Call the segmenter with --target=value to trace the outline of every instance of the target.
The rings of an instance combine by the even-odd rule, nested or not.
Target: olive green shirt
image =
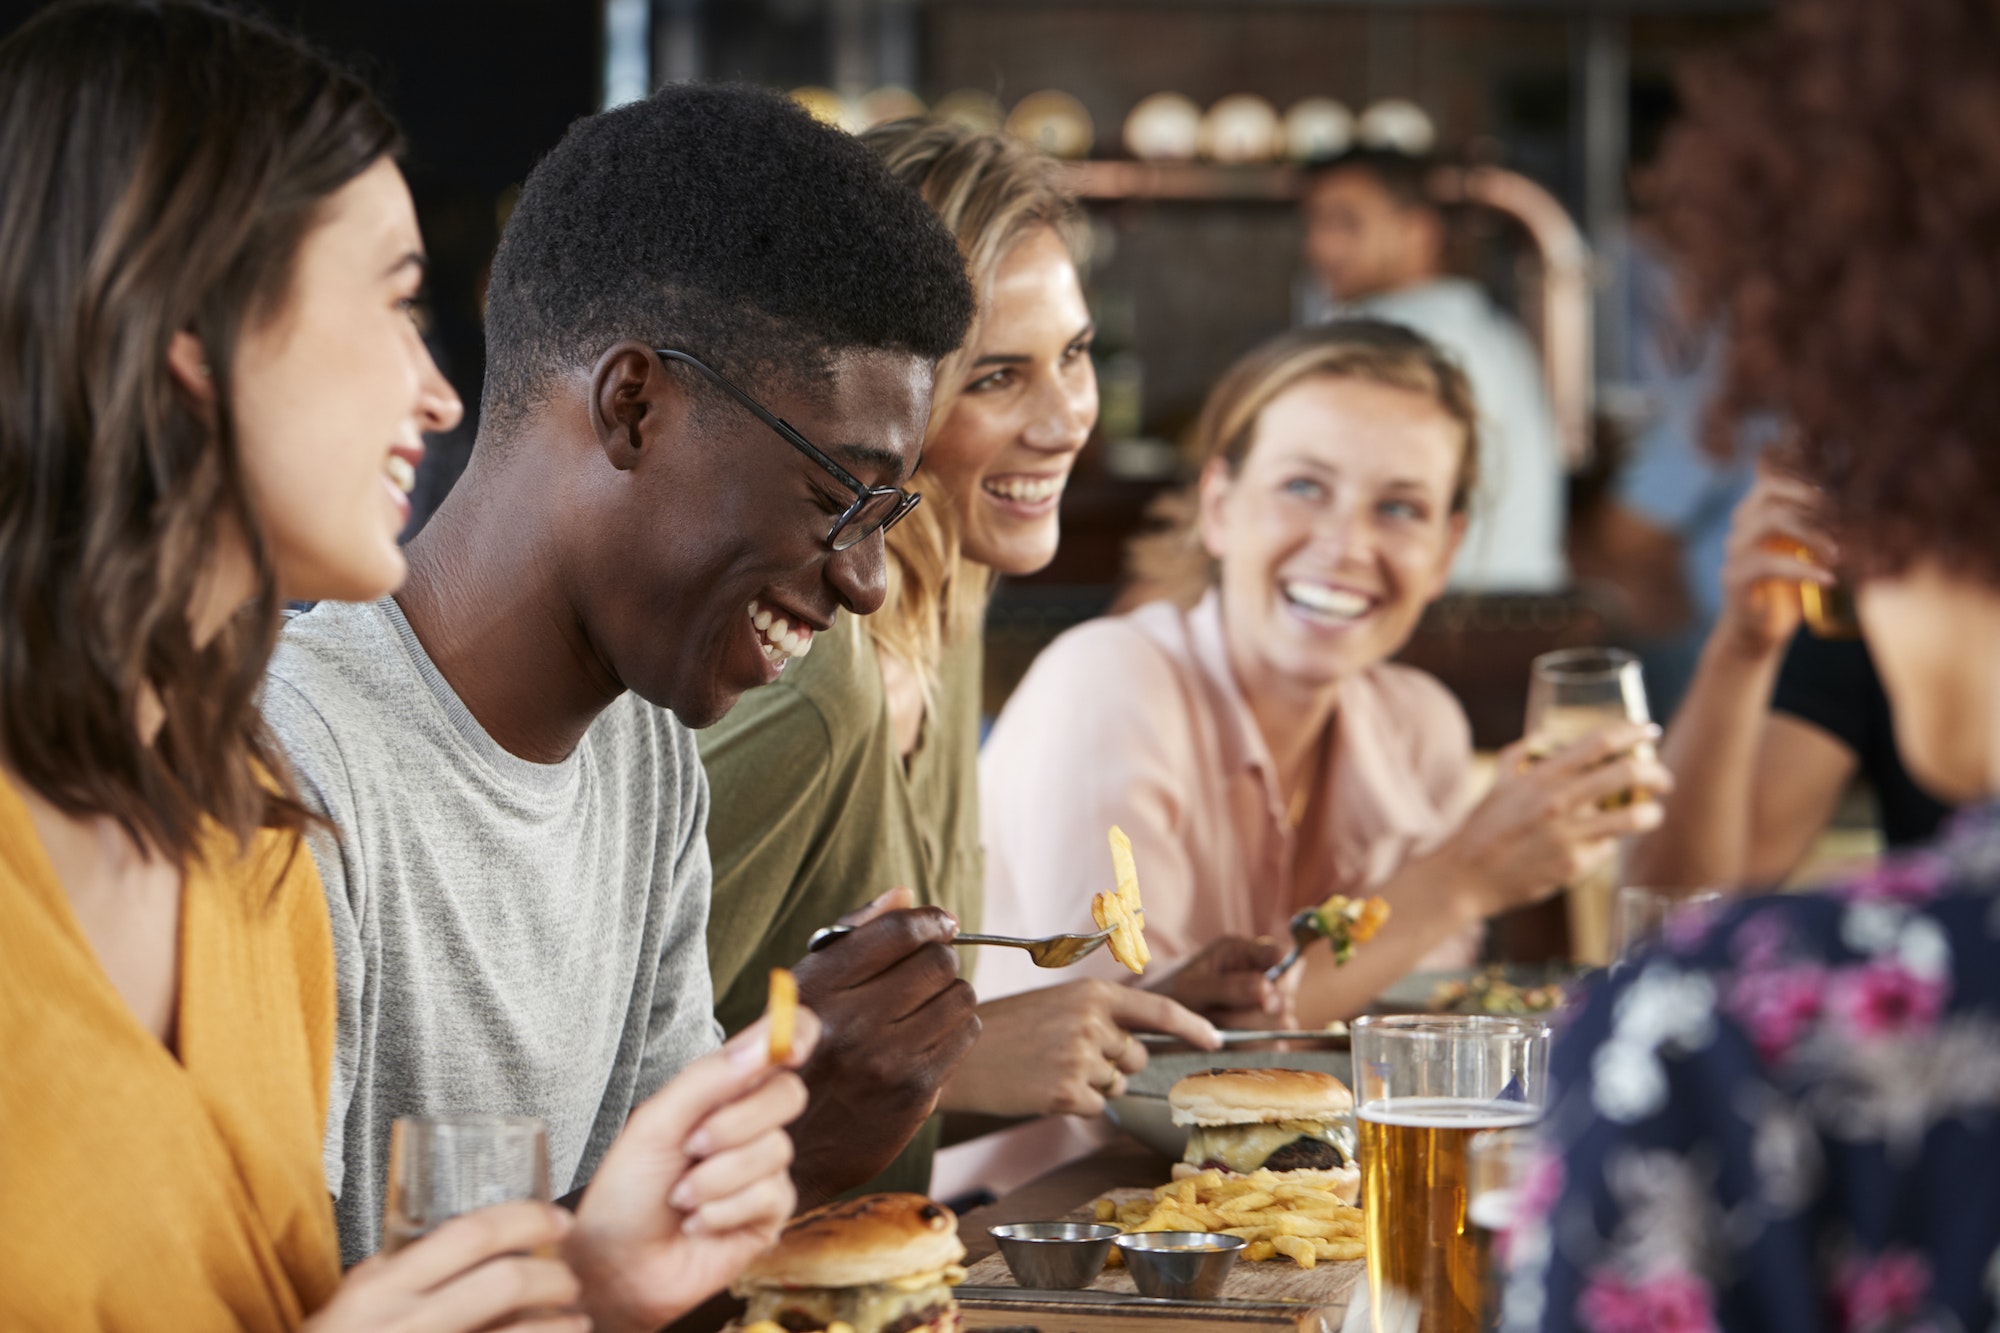
[[[983,644],[976,633],[946,648],[937,689],[907,767],[896,751],[876,649],[856,616],[842,613],[833,628],[816,636],[809,656],[789,662],[777,683],[747,693],[720,723],[696,735],[711,791],[708,837],[714,876],[707,938],[717,1017],[731,1034],[754,1022],[765,1006],[768,970],[800,959],[812,932],[896,886],[912,889],[920,904],[944,907],[970,932],[979,929],[984,865],[978,827],[977,758]],[[871,1188],[927,1191],[939,1124],[935,1116]],[[960,951],[961,973],[970,974],[972,957]]]

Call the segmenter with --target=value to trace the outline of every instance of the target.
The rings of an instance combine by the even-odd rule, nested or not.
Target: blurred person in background
[[[341,1008],[325,1159],[344,1250],[354,1260],[376,1248],[393,1118],[470,1107],[546,1119],[553,1188],[578,1198],[568,1253],[599,1331],[658,1327],[725,1285],[790,1212],[797,1191],[815,1203],[869,1177],[906,1144],[977,1028],[969,987],[956,978],[951,919],[934,909],[886,913],[799,975],[807,1000],[838,1030],[857,1012],[894,1018],[876,1047],[829,1042],[803,1066],[816,1100],[786,1138],[769,1095],[693,1136],[713,1165],[670,1180],[687,1128],[668,1113],[718,1042],[706,959],[708,790],[689,727],[710,725],[844,610],[872,612],[884,598],[882,536],[919,457],[935,361],[961,343],[973,306],[957,247],[928,207],[860,145],[773,92],[673,84],[651,98],[578,121],[527,178],[495,256],[486,312],[488,362],[479,434],[469,469],[407,551],[411,575],[397,596],[362,605],[321,604],[289,621],[269,670],[263,709],[289,753],[306,803],[340,831],[308,834],[333,917]],[[724,1068],[758,1060],[758,1045],[740,1039]],[[787,1073],[771,1086],[803,1101],[806,1089]],[[761,607],[793,620],[775,637]]]
[[[1621,594],[1644,673],[1649,706],[1657,720],[1670,720],[1692,679],[1698,658],[1723,608],[1725,559],[1732,516],[1755,480],[1757,455],[1775,431],[1769,420],[1757,417],[1731,433],[1733,447],[1723,453],[1706,447],[1710,413],[1726,359],[1726,338],[1719,322],[1697,318],[1689,308],[1673,257],[1659,237],[1650,184],[1661,138],[1679,107],[1669,95],[1633,125],[1627,225],[1603,245],[1603,262],[1616,273],[1613,344],[1624,363],[1601,365],[1605,400],[1622,402],[1630,436],[1605,500],[1572,513],[1570,544],[1578,580],[1612,585]]]
[[[996,723],[980,762],[989,927],[1009,934],[1088,929],[1091,893],[1104,886],[1104,828],[1117,823],[1132,839],[1157,965],[1171,966],[1221,936],[1287,938],[1291,915],[1334,894],[1382,894],[1393,908],[1388,924],[1342,968],[1319,946],[1300,964],[1296,999],[1243,1016],[1269,1026],[1316,1025],[1352,1014],[1435,951],[1438,965],[1468,962],[1486,917],[1543,898],[1611,855],[1616,838],[1653,828],[1660,810],[1649,801],[1606,813],[1594,804],[1605,793],[1672,787],[1659,764],[1631,752],[1652,728],[1611,727],[1531,766],[1521,744],[1501,752],[1491,793],[1475,798],[1469,728],[1457,701],[1430,675],[1391,662],[1446,583],[1478,481],[1478,417],[1466,378],[1436,346],[1400,326],[1355,319],[1293,331],[1246,354],[1212,390],[1193,437],[1204,464],[1198,486],[1166,503],[1167,530],[1135,542],[1132,566],[1145,585],[1170,592],[1130,613],[1093,621],[1063,634],[1036,660]],[[1021,966],[995,957],[991,973]]]
[[[0,1233],[0,1324],[10,1328],[360,1330],[582,1329],[575,1275],[551,1251],[570,1229],[559,1210],[524,1202],[462,1218],[342,1279],[333,1214],[319,1165],[335,1030],[334,961],[321,885],[299,836],[310,820],[255,702],[284,598],[379,597],[403,580],[404,489],[425,432],[450,428],[462,407],[424,350],[411,318],[426,264],[391,120],[363,85],[276,29],[202,5],[96,1],[51,6],[0,44],[0,539]]]
[[[1704,646],[1692,685],[1662,744],[1662,759],[1681,781],[1660,828],[1634,845],[1626,874],[1630,882],[1668,890],[1778,885],[1800,867],[1829,823],[1852,780],[1859,774],[1874,794],[1883,840],[1891,850],[1929,842],[1950,810],[1911,779],[1896,749],[1892,712],[1865,640],[1821,638],[1802,626],[1800,583],[1833,586],[1838,552],[1826,529],[1825,501],[1815,487],[1766,463],[1735,516],[1730,535],[1722,614]]]
[[[1808,509],[1855,586],[1860,622],[1894,713],[1896,740],[1915,780],[1966,808],[1937,842],[1820,892],[1748,899],[1683,932],[1587,998],[1555,1045],[1545,1165],[1534,1174],[1513,1234],[1505,1326],[1522,1329],[1979,1329],[1995,1323],[2000,1191],[2000,938],[1993,928],[2000,878],[2000,361],[2000,11],[1988,0],[1791,0],[1743,46],[1689,70],[1686,121],[1666,150],[1665,221],[1704,307],[1731,322],[1725,414],[1781,411],[1797,433],[1797,472],[1819,490]],[[1806,495],[1771,487],[1771,505],[1807,509]],[[1786,566],[1771,575],[1804,579],[1814,571]]]
[[[1463,368],[1480,408],[1482,496],[1452,572],[1451,587],[1467,591],[1546,592],[1566,586],[1563,452],[1540,361],[1527,335],[1476,283],[1445,273],[1446,222],[1425,186],[1431,163],[1393,150],[1361,147],[1317,167],[1308,176],[1303,198],[1307,276],[1301,287],[1298,322],[1307,326],[1342,316],[1371,316],[1416,329]]]
[[[965,345],[940,364],[918,482],[926,500],[889,534],[890,590],[882,609],[864,620],[844,615],[771,685],[752,693],[698,740],[715,798],[708,831],[716,878],[708,941],[720,1022],[735,1031],[760,1012],[767,969],[797,963],[811,934],[890,887],[881,905],[915,902],[944,909],[976,931],[983,897],[977,762],[983,609],[995,574],[1031,574],[1055,556],[1063,485],[1096,419],[1097,395],[1090,350],[1094,329],[1070,248],[1079,210],[1055,182],[1052,162],[1016,141],[947,124],[907,121],[869,131],[862,141],[936,209],[956,237],[973,281],[979,312]],[[1168,997],[1092,979],[1050,985],[1060,974],[1042,973],[1026,994],[980,1004],[980,1038],[939,1094],[940,1111],[1002,1116],[1095,1113],[1146,1060],[1131,1030],[1165,1031],[1212,1048],[1212,1026]],[[935,1118],[874,1188],[928,1190],[940,1123]],[[865,1018],[828,1036],[829,1042],[880,1043],[880,1021]],[[854,948],[856,940],[839,940],[809,962]]]
[[[1573,515],[1572,548],[1579,579],[1602,578],[1624,594],[1654,716],[1671,719],[1691,681],[1698,657],[1723,610],[1726,550],[1732,514],[1751,487],[1762,432],[1743,431],[1733,455],[1720,459],[1703,446],[1705,419],[1719,382],[1726,344],[1718,329],[1693,325],[1680,299],[1673,268],[1644,229],[1619,252],[1631,300],[1625,337],[1631,362],[1622,386],[1642,400],[1644,413],[1604,502],[1588,515]]]

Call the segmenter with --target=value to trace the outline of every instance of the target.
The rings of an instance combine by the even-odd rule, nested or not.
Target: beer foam
[[[1358,1118],[1380,1124],[1416,1128],[1465,1130],[1506,1129],[1533,1125],[1541,1119],[1541,1110],[1516,1101],[1478,1100],[1457,1098],[1409,1097],[1367,1102],[1356,1111]]]

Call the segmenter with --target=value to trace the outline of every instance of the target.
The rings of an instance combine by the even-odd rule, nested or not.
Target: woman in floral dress
[[[1584,1003],[1557,1044],[1546,1154],[1509,1243],[1504,1326],[1614,1333],[1719,1329],[1966,1330],[1994,1328],[2000,1284],[2000,198],[2000,5],[1987,0],[1791,0],[1753,43],[1687,80],[1688,121],[1668,150],[1659,195],[1704,304],[1730,320],[1736,337],[1724,414],[1778,404],[1795,425],[1800,466],[1825,491],[1866,635],[1894,706],[1899,748],[1917,780],[1968,807],[1938,843],[1821,894],[1743,900],[1714,922],[1682,930]]]

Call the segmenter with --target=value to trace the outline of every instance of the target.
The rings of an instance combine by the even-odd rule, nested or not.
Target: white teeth
[[[1288,581],[1282,585],[1282,591],[1289,600],[1307,610],[1344,620],[1351,620],[1366,614],[1371,606],[1370,599],[1354,592],[1301,581]]]
[[[1024,503],[1039,503],[1059,495],[1064,489],[1066,476],[1040,478],[1012,477],[989,479],[983,482],[984,489],[997,496]]]
[[[384,469],[391,483],[407,495],[412,492],[416,483],[416,469],[407,459],[399,455],[390,454]]]
[[[775,662],[781,669],[790,658],[807,656],[812,643],[813,630],[804,624],[793,626],[783,617],[753,601],[749,606],[749,616],[760,637],[759,647],[769,661]]]

